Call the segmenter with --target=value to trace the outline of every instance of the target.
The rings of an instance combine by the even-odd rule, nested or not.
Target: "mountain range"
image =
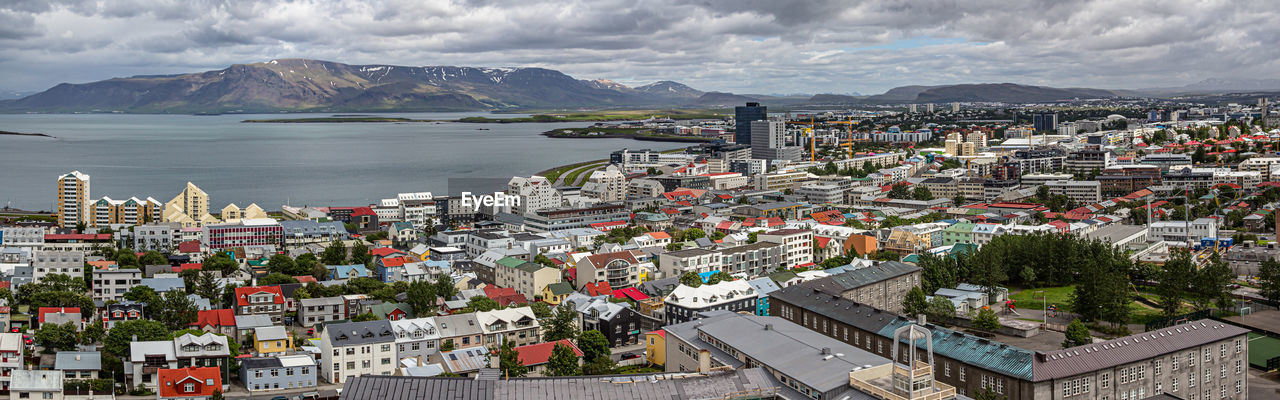
[[[1169,95],[1280,88],[1280,79],[1231,80],[1211,79],[1181,87],[1126,90],[1045,87],[1007,83],[994,83],[896,87],[876,96],[820,94],[809,97],[757,95],[698,90],[672,80],[631,87],[606,79],[580,80],[555,70],[540,68],[488,68],[445,66],[412,67],[388,65],[353,65],[309,59],[279,59],[260,63],[233,65],[224,69],[188,74],[134,76],[80,84],[62,83],[42,92],[0,100],[0,112],[111,112],[162,113],[393,111],[462,111],[485,110],[593,108],[686,107],[720,108],[755,101],[784,106],[973,102],[1036,103],[1075,99]]]

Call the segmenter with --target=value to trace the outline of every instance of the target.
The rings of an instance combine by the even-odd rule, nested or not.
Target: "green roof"
[[[780,271],[769,275],[769,278],[774,281],[781,284],[782,283],[798,277],[796,273],[789,271]]]
[[[407,303],[383,303],[371,306],[370,307],[370,311],[381,318],[393,311],[397,309],[403,310],[406,314],[408,318],[413,318],[414,316],[411,305],[410,307]]]
[[[504,258],[497,260],[496,263],[512,268],[515,268],[526,262],[512,257],[504,257]]]
[[[574,292],[573,287],[569,283],[563,282],[557,282],[546,286],[546,289],[554,295],[565,295]]]

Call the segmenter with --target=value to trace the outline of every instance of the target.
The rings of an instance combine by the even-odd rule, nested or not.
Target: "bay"
[[[153,197],[162,202],[172,199],[190,180],[209,194],[211,208],[220,209],[230,202],[243,206],[254,202],[268,210],[278,210],[281,204],[324,206],[368,205],[401,192],[429,191],[443,194],[450,178],[506,179],[576,162],[607,158],[610,152],[625,148],[673,149],[689,145],[682,143],[644,142],[627,139],[551,139],[539,134],[550,129],[587,126],[591,123],[241,123],[247,119],[322,117],[331,114],[231,114],[211,116],[131,114],[0,114],[0,131],[48,134],[56,138],[0,135],[0,203],[28,210],[50,210],[54,202],[56,177],[76,169],[91,176],[91,198]],[[479,113],[384,113],[377,116],[441,120],[472,116],[509,117],[522,115]]]

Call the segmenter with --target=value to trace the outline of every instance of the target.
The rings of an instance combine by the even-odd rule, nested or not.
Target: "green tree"
[[[370,312],[368,313],[362,313],[355,316],[350,319],[354,322],[375,321],[381,319],[376,315]]]
[[[46,323],[41,325],[40,329],[35,334],[34,341],[43,347],[42,353],[52,354],[58,351],[67,351],[74,350],[78,341],[77,338],[77,328],[74,322],[69,322],[65,324]]]
[[[139,259],[133,250],[126,248],[117,251],[115,260],[121,268],[140,268]]]
[[[582,368],[583,375],[602,375],[613,374],[616,369],[616,363],[608,356],[604,356],[602,357],[598,357],[586,362]]]
[[[958,206],[959,206],[963,205],[967,203],[967,199],[965,198],[963,194],[957,194],[957,195],[953,197],[952,201],[953,205]]]
[[[153,250],[154,251],[147,251],[139,260],[140,265],[168,265],[169,263],[167,258],[162,254],[158,252]]]
[[[371,255],[368,248],[363,241],[358,241],[352,247],[350,254],[351,263],[354,264],[370,265],[371,261]]]
[[[1188,252],[1176,252],[1165,264],[1160,274],[1156,290],[1159,297],[1157,302],[1164,316],[1171,316],[1178,315],[1187,292],[1190,288],[1191,280],[1196,274],[1196,268]]]
[[[933,200],[934,198],[930,190],[922,185],[916,185],[912,192],[912,199],[917,200],[924,201]]]
[[[950,324],[956,316],[956,312],[955,305],[949,300],[941,296],[935,296],[929,300],[927,308],[925,312],[929,320],[934,321],[935,324]]]
[[[468,307],[475,311],[490,311],[501,308],[498,302],[486,296],[478,295],[470,298],[467,303],[467,307]]]
[[[106,333],[105,329],[100,321],[95,320],[88,323],[83,331],[80,335],[80,344],[85,345],[91,345],[100,341],[104,338]]]
[[[132,320],[121,322],[111,329],[104,340],[103,350],[114,357],[126,357],[129,353],[130,344],[134,341],[154,341],[171,339],[170,332],[162,323],[150,320]]]
[[[298,281],[294,278],[292,276],[277,272],[273,272],[258,279],[258,285],[262,285],[267,286],[284,284],[297,283]]]
[[[679,281],[681,284],[692,287],[698,287],[702,285],[703,281],[701,277],[695,272],[690,271],[686,272],[680,276]]]
[[[527,368],[519,359],[519,354],[514,348],[514,344],[508,339],[504,339],[503,343],[498,353],[499,359],[499,368],[502,372],[505,378],[524,377],[527,372]]]
[[[345,246],[341,241],[335,240],[322,252],[321,261],[327,265],[343,265],[347,258],[347,250]]]
[[[561,343],[556,343],[548,361],[548,376],[576,376],[581,375],[581,369],[579,365],[579,356],[574,352],[572,348]]]
[[[435,287],[430,282],[422,281],[414,281],[409,283],[406,292],[406,302],[414,309],[416,314],[421,315],[426,315],[435,311],[436,301]]]
[[[540,301],[534,301],[529,306],[531,310],[539,320],[543,320],[552,316],[552,310],[548,304]]]
[[[579,336],[577,321],[578,315],[574,307],[572,302],[566,302],[556,307],[550,320],[544,325],[543,342],[552,342],[564,339],[572,339]]]
[[[611,354],[608,340],[602,333],[597,330],[586,330],[581,333],[577,341],[577,345],[584,355],[584,359],[590,361],[599,358],[609,358]]]
[[[440,347],[440,352],[447,352],[455,350],[455,345],[452,339],[445,339]]]
[[[172,290],[165,293],[162,297],[162,305],[159,312],[155,309],[150,309],[150,317],[165,324],[171,330],[180,330],[188,327],[197,320],[199,310],[196,305],[184,292],[176,290]]]
[[[458,294],[458,290],[450,276],[446,274],[439,274],[436,278],[434,285],[435,289],[435,295],[448,299]]]
[[[1260,295],[1269,300],[1276,301],[1280,301],[1280,262],[1270,258],[1266,258],[1261,263],[1259,271],[1259,283]]]
[[[216,304],[220,299],[218,298],[219,290],[217,279],[212,272],[202,270],[196,277],[193,289],[194,294],[207,299]]]
[[[926,294],[924,292],[920,287],[912,287],[903,299],[903,313],[909,316],[915,316],[926,312],[929,306]]]
[[[233,273],[239,269],[239,263],[230,256],[225,253],[216,253],[204,260],[202,264],[202,271],[219,272],[226,276]]]
[[[307,253],[298,256],[295,260],[295,269],[287,274],[293,276],[311,275],[317,267],[321,266],[319,261],[314,254]]]
[[[912,199],[912,194],[909,183],[901,182],[892,185],[890,190],[888,193],[888,198],[899,199]]]
[[[1065,339],[1062,345],[1063,348],[1067,348],[1085,345],[1092,343],[1092,338],[1089,329],[1078,319],[1073,319],[1065,332]]]
[[[148,286],[138,285],[130,288],[122,297],[127,300],[144,304],[148,313],[152,314],[160,312],[163,306],[161,296],[152,288]]]
[[[990,388],[983,388],[985,389],[975,390],[973,398],[975,400],[1005,400],[1008,398],[1006,396],[998,394]]]
[[[1193,297],[1197,309],[1203,310],[1213,306],[1220,308],[1229,308],[1234,302],[1234,297],[1231,292],[1231,286],[1234,276],[1229,266],[1215,254],[1211,256],[1206,265],[1197,271],[1192,281]]]
[[[376,279],[372,278],[360,277],[362,278],[357,278],[349,279],[345,285],[346,294],[371,294],[386,286],[386,284]]]
[[[995,312],[988,308],[983,308],[978,310],[973,320],[973,327],[981,331],[990,332],[994,332],[1000,328],[1000,324]]]
[[[723,282],[733,281],[734,279],[731,275],[723,271],[719,271],[709,277],[707,283],[709,285],[713,285],[718,283]]]
[[[287,255],[281,254],[277,254],[270,257],[267,263],[268,271],[272,273],[277,273],[292,276],[291,272],[293,272],[297,267],[295,261]]]

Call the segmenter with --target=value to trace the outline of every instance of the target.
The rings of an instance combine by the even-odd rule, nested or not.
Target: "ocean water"
[[[0,116],[0,131],[50,134],[53,138],[0,135],[0,204],[31,210],[51,210],[54,201],[56,177],[76,169],[91,176],[91,197],[172,199],[190,180],[208,193],[213,210],[232,202],[241,206],[254,202],[268,210],[278,210],[281,204],[324,206],[333,205],[367,205],[399,193],[420,191],[445,192],[450,178],[501,179],[532,174],[556,166],[608,157],[610,152],[624,148],[675,149],[689,144],[635,141],[628,139],[551,139],[539,134],[554,128],[586,126],[590,123],[529,123],[505,124],[443,123],[241,123],[244,119],[322,117],[330,114],[304,115],[222,115],[26,114]],[[491,116],[486,113],[401,113],[377,115],[425,119],[455,119],[468,116]]]

